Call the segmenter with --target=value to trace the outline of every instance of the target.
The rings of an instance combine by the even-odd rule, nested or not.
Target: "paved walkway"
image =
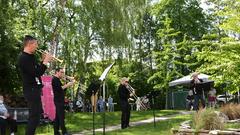
[[[159,117],[155,117],[155,120],[156,122],[161,121],[167,120],[172,118],[178,115],[182,114],[184,115],[192,113],[193,112],[185,111],[181,111],[177,114],[176,114],[165,116]],[[150,118],[150,119],[143,120],[135,122],[130,122],[130,126],[132,127],[141,125],[146,124],[152,123],[154,122],[154,118]],[[106,132],[111,131],[117,130],[121,129],[121,125],[119,124],[120,125],[112,126],[106,126],[105,130]],[[94,131],[90,130],[86,130],[79,133],[75,133],[71,135],[83,135],[90,134]],[[103,128],[99,128],[94,130],[97,132],[103,132]]]

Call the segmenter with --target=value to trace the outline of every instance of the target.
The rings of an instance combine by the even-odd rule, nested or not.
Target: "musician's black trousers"
[[[64,103],[56,103],[55,101],[56,113],[54,123],[54,135],[60,135],[59,128],[61,128],[62,132],[63,135],[68,132],[67,131],[66,129],[64,120],[65,118]]]
[[[128,102],[126,101],[120,101],[121,109],[122,113],[121,120],[121,128],[123,129],[129,127],[130,112],[130,106]]]
[[[16,120],[15,120],[11,118],[4,119],[0,117],[0,128],[1,130],[0,135],[5,135],[6,133],[6,127],[9,126],[10,128],[10,133],[16,133],[17,131],[17,125]]]
[[[37,127],[39,124],[40,120],[40,116],[42,112],[41,96],[41,88],[24,88],[24,94],[26,101],[27,99],[29,110],[29,119],[27,125],[26,133],[24,134],[29,135],[35,135],[35,131]]]

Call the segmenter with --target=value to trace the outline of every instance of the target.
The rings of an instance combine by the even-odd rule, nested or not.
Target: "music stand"
[[[105,85],[105,80],[107,76],[108,73],[114,64],[116,62],[113,63],[106,68],[102,74],[99,79],[100,80],[102,81],[103,91],[103,135],[105,135],[105,87],[106,83]]]

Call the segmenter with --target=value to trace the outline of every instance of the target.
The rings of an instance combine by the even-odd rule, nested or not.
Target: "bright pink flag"
[[[43,76],[41,77],[44,87],[42,89],[42,96],[41,96],[43,111],[44,111],[44,115],[45,119],[47,117],[51,120],[53,121],[55,118],[55,110],[54,99],[53,99],[54,97],[51,83],[52,79],[52,76]]]

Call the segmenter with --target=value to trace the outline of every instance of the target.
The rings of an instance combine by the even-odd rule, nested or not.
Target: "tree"
[[[157,89],[163,90],[167,90],[169,87],[168,83],[178,74],[179,74],[176,69],[176,58],[180,55],[178,54],[177,53],[177,48],[178,44],[175,39],[178,35],[180,32],[175,31],[172,27],[171,29],[171,20],[170,18],[166,18],[166,19],[164,22],[164,26],[166,26],[162,29],[159,29],[157,32],[158,35],[161,40],[161,44],[162,44],[161,48],[159,48],[159,50],[154,52],[155,56],[156,68],[156,72],[149,78],[148,82],[153,82],[153,84],[155,84],[154,88]]]
[[[223,84],[228,84],[225,90],[233,93],[239,91],[239,48],[239,28],[235,26],[238,25],[239,19],[239,14],[237,11],[239,8],[239,0],[228,1],[221,1],[209,0],[210,3],[220,10],[213,10],[213,15],[217,15],[218,21],[217,26],[220,32],[213,34],[204,36],[203,38],[204,40],[200,42],[194,42],[197,44],[208,44],[201,50],[203,51],[196,52],[198,61],[204,61],[204,63],[199,69],[202,71],[207,73],[211,75],[213,80],[216,82],[216,86],[220,86]]]
[[[8,0],[2,0],[0,3],[0,52],[1,50],[0,57],[0,89],[1,93],[8,93],[15,94],[19,92],[17,91],[13,91],[19,88],[20,84],[18,80],[19,78],[16,65],[16,58],[17,60],[19,50],[16,46],[20,47],[18,42],[13,31],[14,27],[14,21],[12,21],[14,18],[16,13],[12,6]]]
[[[159,21],[159,27],[163,26],[163,24],[161,24],[161,20],[165,20],[165,18],[169,18],[172,20],[171,27],[175,29],[176,31],[180,31],[182,33],[178,35],[178,40],[181,41],[183,40],[184,36],[187,36],[187,39],[199,40],[202,36],[208,32],[209,28],[211,28],[210,22],[209,22],[207,14],[203,12],[203,10],[200,6],[200,4],[198,0],[162,0],[157,4],[153,7],[152,11]]]

